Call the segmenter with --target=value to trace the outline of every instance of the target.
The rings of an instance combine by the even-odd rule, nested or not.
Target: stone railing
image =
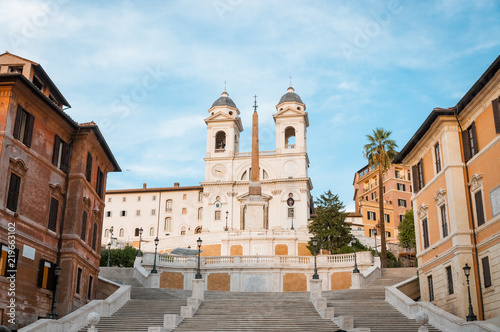
[[[386,292],[385,295],[387,303],[388,302],[401,313],[411,319],[415,319],[418,312],[424,312],[429,316],[429,324],[443,331],[466,332],[491,332],[498,331],[498,327],[481,321],[472,322],[468,322],[437,307],[428,302],[415,302],[399,290],[411,283],[415,282],[417,280],[417,276],[413,277],[393,286],[387,287],[385,288]]]
[[[369,268],[365,271],[361,271],[360,273],[351,273],[351,289],[361,289],[365,288],[376,280],[381,277],[380,261],[380,257],[374,257],[374,265]]]

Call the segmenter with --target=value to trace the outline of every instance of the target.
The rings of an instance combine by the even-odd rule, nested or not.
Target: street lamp
[[[226,222],[225,231],[228,231],[228,219],[229,211],[226,211]]]
[[[470,288],[469,283],[469,278],[471,270],[471,267],[469,267],[467,262],[463,268],[465,275],[467,279],[468,294],[469,308],[469,313],[466,318],[467,321],[476,321],[477,319],[476,315],[474,315],[473,310],[473,308],[471,302]]]
[[[151,273],[155,273],[156,274],[158,272],[156,268],[156,262],[157,252],[157,248],[159,241],[158,236],[157,236],[154,241],[155,245],[155,249],[154,262],[153,268],[151,272]]]
[[[360,272],[357,266],[357,257],[356,253],[355,248],[357,241],[357,240],[353,235],[351,243],[354,251],[354,257],[355,263],[353,273],[360,273]]]
[[[139,243],[139,249],[137,253],[137,257],[142,257],[141,247],[142,237],[143,230],[142,226],[139,230],[139,238],[140,236]]]
[[[312,241],[312,243],[314,247],[314,265],[315,263],[314,269],[314,273],[312,278],[315,279],[319,279],[319,275],[317,273],[317,263],[316,259],[317,255],[317,247],[318,241],[316,237],[314,237]]]
[[[374,257],[378,257],[379,255],[377,249],[377,230],[375,226],[373,229],[373,233],[375,240],[375,252]]]
[[[49,313],[49,318],[52,319],[58,319],[58,316],[56,308],[57,306],[57,297],[58,289],[59,277],[61,272],[61,268],[57,264],[55,268],[54,270],[55,280],[55,287],[53,295],[52,309],[50,315]]]
[[[198,263],[197,272],[195,276],[195,279],[202,279],[202,276],[200,270],[200,257],[202,241],[200,236],[198,240],[197,239],[198,251]]]
[[[107,247],[108,245],[108,256],[107,267],[110,267],[110,255],[111,241],[109,241]]]

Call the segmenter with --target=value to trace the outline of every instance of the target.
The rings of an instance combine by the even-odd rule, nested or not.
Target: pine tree
[[[349,243],[351,239],[350,228],[345,222],[346,217],[345,208],[342,201],[340,201],[338,195],[333,195],[329,189],[315,201],[317,217],[309,224],[309,232],[315,236],[318,240],[318,250],[321,248],[330,251],[331,254],[338,253],[341,247]],[[312,253],[313,251],[312,241],[309,241],[309,249]]]

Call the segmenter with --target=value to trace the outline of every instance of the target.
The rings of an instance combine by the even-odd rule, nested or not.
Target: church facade
[[[182,187],[177,184],[172,187],[111,190],[106,193],[107,199],[103,239],[119,244],[129,243],[137,247],[141,237],[143,249],[154,250],[153,240],[157,235],[160,241],[159,251],[167,252],[178,247],[195,247],[197,238],[202,237],[205,256],[234,255],[309,255],[306,244],[309,239],[307,228],[313,206],[311,194],[312,184],[308,174],[307,136],[308,118],[305,105],[291,86],[280,100],[273,115],[276,127],[276,150],[258,152],[258,182],[261,189],[258,218],[256,222],[253,218],[254,213],[249,211],[249,202],[252,167],[252,152],[240,152],[240,134],[243,130],[239,109],[225,91],[208,109],[205,166],[205,178],[199,187]],[[110,230],[113,225],[113,237]]]

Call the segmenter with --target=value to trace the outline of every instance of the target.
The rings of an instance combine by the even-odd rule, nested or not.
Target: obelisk
[[[252,144],[251,165],[251,169],[249,189],[249,195],[245,205],[246,205],[245,224],[245,230],[260,230],[264,228],[264,209],[265,203],[261,194],[261,185],[259,179],[259,150],[258,127],[258,117],[256,99],[255,95],[255,100],[252,124]]]

